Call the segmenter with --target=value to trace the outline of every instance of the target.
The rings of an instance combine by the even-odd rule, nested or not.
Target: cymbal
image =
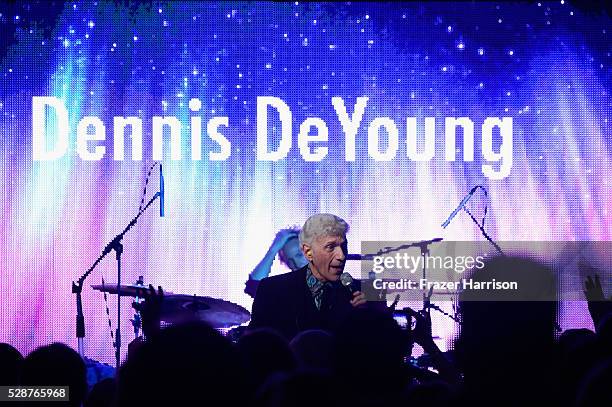
[[[121,285],[121,296],[129,296],[134,297],[138,296],[142,297],[145,293],[149,291],[149,286],[133,285]],[[112,294],[117,294],[117,284],[112,284],[96,285],[90,285],[95,290]],[[164,292],[165,295],[172,295],[172,292]]]
[[[239,305],[225,300],[200,296],[176,294],[178,295],[165,295],[161,304],[161,321],[169,323],[175,323],[188,321],[199,320],[206,322],[213,328],[227,328],[242,324],[250,320],[250,314],[246,309]]]

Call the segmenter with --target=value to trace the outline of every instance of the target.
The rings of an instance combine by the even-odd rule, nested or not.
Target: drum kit
[[[161,302],[160,311],[160,323],[162,327],[189,321],[203,321],[235,343],[240,338],[247,328],[246,324],[250,319],[250,313],[240,305],[224,300],[203,296],[176,294],[166,291]],[[135,310],[134,316],[131,320],[134,330],[136,341],[144,339],[144,335],[140,334],[142,322],[140,311],[140,306],[144,302],[149,288],[144,285],[142,275],[137,282],[131,285],[120,285],[119,290],[116,284],[110,284],[90,285],[94,290],[109,294],[119,294],[121,298],[133,297],[132,305]],[[92,387],[101,380],[114,377],[118,364],[114,367],[82,355],[87,368],[88,386]]]

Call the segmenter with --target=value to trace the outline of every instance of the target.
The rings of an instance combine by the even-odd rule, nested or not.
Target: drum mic
[[[160,217],[164,217],[165,196],[164,185],[164,181],[162,165],[160,162],[160,190],[159,194],[160,198]]]

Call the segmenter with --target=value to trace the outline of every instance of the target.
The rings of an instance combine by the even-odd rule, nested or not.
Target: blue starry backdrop
[[[280,228],[301,223],[314,212],[333,212],[350,222],[349,251],[357,253],[363,240],[423,240],[438,236],[453,240],[482,240],[480,232],[467,215],[461,212],[445,230],[439,226],[471,187],[480,183],[488,190],[488,197],[478,194],[469,203],[476,214],[488,206],[486,229],[495,240],[610,240],[612,229],[610,94],[611,69],[610,11],[568,2],[348,3],[282,3],[78,1],[18,1],[0,5],[0,135],[0,199],[1,341],[12,343],[24,352],[54,340],[74,345],[75,300],[69,289],[99,255],[103,247],[137,214],[152,163],[152,116],[174,116],[181,122],[181,159],[171,160],[169,134],[164,134],[165,218],[159,218],[156,202],[124,239],[123,282],[132,284],[139,276],[174,293],[208,295],[251,307],[251,299],[243,293],[244,283]],[[89,277],[83,292],[86,327],[86,355],[107,363],[114,359],[103,295],[88,285],[116,281],[116,261],[109,255]],[[67,107],[69,136],[66,153],[52,161],[33,160],[33,96],[55,97]],[[257,97],[279,97],[292,113],[292,149],[279,161],[257,160]],[[487,117],[513,118],[512,165],[508,176],[498,180],[484,177],[480,127]],[[474,161],[462,159],[462,137],[458,135],[456,161],[444,160],[444,117],[469,117],[475,124]],[[398,125],[398,153],[388,161],[376,161],[368,152],[368,126],[374,119],[388,116]],[[322,118],[329,129],[327,157],[315,162],[305,160],[296,144],[300,124],[308,117]],[[84,116],[97,116],[105,127],[105,155],[98,161],[85,161],[76,153],[76,128]],[[116,115],[142,118],[142,160],[134,159],[127,131],[124,160],[114,160],[113,119]],[[435,156],[419,163],[406,157],[407,120],[416,116],[419,137],[423,137],[425,117],[435,117]],[[342,97],[350,116],[359,97],[369,98],[356,136],[354,161],[345,160],[345,134],[332,104],[332,97]],[[208,155],[221,147],[205,134],[209,118],[227,116],[229,125],[218,129],[232,145],[228,159],[214,162]],[[592,327],[584,301],[560,304],[560,327]],[[457,328],[451,320],[435,312],[434,325],[441,347],[448,348]],[[191,117],[202,118],[202,160],[191,160]],[[282,123],[271,112],[267,130],[271,148],[280,144]],[[130,303],[125,300],[120,323],[126,344],[132,337]],[[158,190],[157,167],[148,178],[146,200]],[[389,139],[381,129],[379,151],[389,147]],[[109,304],[113,328],[117,325],[114,298]],[[50,117],[47,133],[51,143],[56,122]],[[201,101],[198,111],[188,109],[192,98]],[[273,274],[288,271],[275,260]],[[359,264],[350,264],[348,271],[359,274]]]

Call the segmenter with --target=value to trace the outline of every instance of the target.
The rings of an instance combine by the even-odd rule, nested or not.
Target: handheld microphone
[[[476,185],[478,186],[473,187],[470,191],[463,199],[457,207],[444,222],[441,226],[445,228],[448,226],[451,221],[457,214],[466,204],[473,195],[477,189],[482,187],[480,185]]]
[[[351,295],[355,292],[353,285],[353,280],[352,276],[348,273],[345,272],[340,275],[340,281],[342,285],[348,289]]]
[[[164,181],[162,165],[160,162],[160,217],[164,217],[165,196],[164,185]]]

